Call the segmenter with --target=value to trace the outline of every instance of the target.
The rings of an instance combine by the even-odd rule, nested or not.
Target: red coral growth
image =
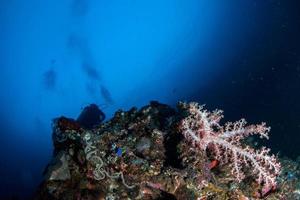
[[[57,122],[58,126],[61,131],[70,130],[80,131],[81,128],[79,123],[72,119],[69,119],[65,117],[60,117]]]

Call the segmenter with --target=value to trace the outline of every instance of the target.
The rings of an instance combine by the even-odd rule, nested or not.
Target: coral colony
[[[229,122],[222,126],[219,123],[223,117],[222,110],[216,110],[211,112],[204,110],[203,106],[193,102],[186,105],[189,115],[181,122],[183,134],[187,141],[191,143],[195,150],[208,151],[213,155],[216,160],[223,164],[229,164],[232,169],[231,171],[238,182],[242,181],[245,177],[243,169],[251,165],[253,175],[257,177],[257,182],[265,184],[266,187],[272,187],[276,186],[276,178],[280,172],[281,166],[280,164],[274,155],[268,155],[270,149],[263,147],[262,149],[256,150],[249,146],[243,145],[240,141],[251,135],[258,135],[262,138],[269,139],[268,134],[270,130],[270,127],[266,127],[265,123],[258,125],[250,125],[246,126],[245,118],[233,123]]]
[[[297,199],[297,165],[281,159],[282,166],[274,155],[269,154],[270,150],[264,147],[260,149],[255,149],[243,140],[249,137],[255,135],[268,139],[269,128],[264,123],[257,125],[247,125],[244,119],[233,123],[229,122],[221,126],[220,121],[223,117],[221,110],[207,111],[200,105],[196,103],[179,103],[177,110],[167,105],[154,101],[140,109],[133,108],[128,111],[118,110],[111,119],[105,122],[102,121],[88,128],[84,127],[82,114],[79,121],[62,117],[54,120],[53,131],[54,155],[45,172],[45,178],[38,189],[35,199],[51,200],[84,199],[184,199],[213,200],[236,199],[241,200],[266,198],[270,200],[287,199]],[[281,169],[287,173],[280,173]]]

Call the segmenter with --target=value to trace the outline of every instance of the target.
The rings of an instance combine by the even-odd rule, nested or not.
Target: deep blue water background
[[[223,108],[226,120],[236,120],[242,117],[253,123],[263,121],[272,126],[271,139],[266,144],[282,155],[296,158],[300,151],[300,104],[300,7],[298,1],[278,0],[255,1],[231,0],[227,1],[219,0],[193,0],[189,1],[173,0],[141,1],[133,0],[117,1],[83,0],[0,0],[0,86],[1,92],[0,103],[0,199],[16,196],[23,198],[29,197],[41,179],[42,172],[52,154],[51,131],[51,119],[61,115],[76,118],[84,106],[94,102],[99,105],[109,118],[117,108],[128,109],[132,106],[143,106],[153,99],[172,105],[180,100],[195,101],[206,104],[208,108]]]

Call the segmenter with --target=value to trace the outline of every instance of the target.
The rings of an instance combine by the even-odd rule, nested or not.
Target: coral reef
[[[279,174],[280,165],[277,159],[264,148],[257,150],[243,142],[244,138],[257,134],[267,138],[269,129],[264,124],[246,126],[244,120],[222,126],[218,123],[223,116],[221,111],[208,112],[196,103],[178,103],[178,110],[154,101],[140,109],[133,108],[128,111],[118,110],[110,120],[101,123],[91,129],[85,129],[77,121],[63,117],[55,119],[53,123],[53,133],[54,153],[53,158],[45,170],[45,176],[36,193],[35,199],[51,200],[86,199],[105,200],[120,199],[176,199],[180,200],[195,199],[201,200],[220,199],[235,199],[239,200],[252,199],[297,199],[299,189],[298,182],[298,163],[294,163],[286,159],[281,159],[283,173]]]

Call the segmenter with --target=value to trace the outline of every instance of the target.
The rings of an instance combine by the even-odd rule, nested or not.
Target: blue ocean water
[[[43,170],[52,155],[51,120],[61,115],[76,118],[84,107],[92,102],[99,105],[108,118],[119,108],[126,109],[147,104],[151,100],[157,100],[174,106],[178,101],[197,101],[210,107],[224,109],[228,120],[235,120],[245,116],[250,122],[266,121],[272,127],[271,138],[267,144],[276,152],[280,151],[284,155],[296,158],[300,149],[297,145],[300,141],[298,134],[300,130],[299,114],[300,110],[300,41],[298,36],[300,32],[300,8],[297,2],[280,0],[261,1],[257,0],[244,1],[200,0],[182,1],[178,0],[142,1],[133,0],[119,1],[73,0],[0,0],[0,87],[1,91],[0,108],[0,125],[1,129],[0,150],[0,196],[4,198],[18,197],[24,199],[31,195],[41,179]]]

